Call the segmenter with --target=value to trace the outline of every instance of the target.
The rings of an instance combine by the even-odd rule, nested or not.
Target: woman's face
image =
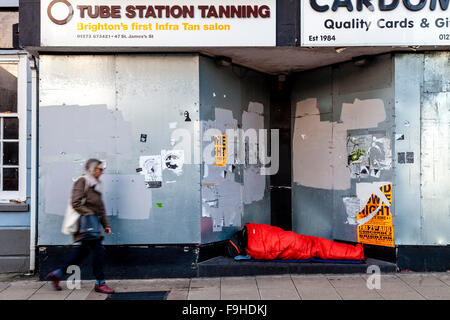
[[[94,176],[97,180],[103,173],[103,164],[99,164],[95,169],[94,174]]]

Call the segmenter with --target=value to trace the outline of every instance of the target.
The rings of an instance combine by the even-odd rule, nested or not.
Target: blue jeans
[[[60,268],[65,275],[67,275],[67,268],[71,265],[78,265],[88,256],[90,251],[92,251],[92,262],[93,272],[96,280],[101,281],[105,279],[103,270],[104,266],[104,247],[102,244],[102,240],[91,240],[81,241],[81,245],[70,255],[66,261]]]

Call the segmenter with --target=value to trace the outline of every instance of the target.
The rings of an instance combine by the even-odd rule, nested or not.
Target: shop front
[[[18,41],[19,6],[18,1],[1,1],[0,6],[0,152],[0,240],[2,244],[0,250],[0,273],[19,272],[26,273],[33,267],[30,263],[30,215],[34,208],[34,190],[31,175],[31,171],[36,161],[32,154],[34,143],[34,137],[32,133],[32,106],[34,102],[31,94],[34,82],[34,60],[23,50],[19,49]]]
[[[404,6],[383,11],[381,7],[347,7],[330,3],[330,11],[323,3],[291,1],[228,1],[206,5],[201,0],[188,2],[127,0],[118,5],[106,0],[91,1],[75,0],[29,0],[20,2],[21,46],[39,61],[38,120],[36,248],[41,277],[54,268],[72,247],[70,238],[60,232],[72,185],[82,173],[85,161],[91,157],[104,161],[103,196],[113,233],[105,239],[108,277],[185,277],[202,276],[198,264],[223,253],[226,240],[247,223],[273,224],[298,233],[352,243],[364,243],[368,255],[397,264],[399,269],[424,268],[420,263],[411,260],[411,252],[433,252],[435,264],[427,264],[429,269],[449,268],[446,256],[449,230],[447,178],[433,173],[448,168],[448,131],[449,40],[429,40],[428,28],[418,36],[408,36],[421,30],[417,21],[440,21],[447,9],[440,6],[414,11],[412,27],[399,22],[389,33],[372,38],[371,33],[383,32],[387,27],[381,21],[408,14],[411,8]],[[351,22],[339,21],[346,11],[356,15]],[[351,40],[344,25],[356,36]]]

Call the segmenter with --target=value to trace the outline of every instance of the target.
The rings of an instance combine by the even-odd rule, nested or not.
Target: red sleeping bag
[[[269,260],[279,259],[294,260],[304,260],[314,258],[318,258],[326,260],[364,260],[364,255],[363,248],[359,243],[355,246],[347,244],[339,243],[326,239],[310,236],[300,235],[290,231],[285,231],[281,228],[262,224],[254,224],[250,223],[245,225],[247,229],[248,237],[248,241],[246,249],[247,253],[254,259]]]

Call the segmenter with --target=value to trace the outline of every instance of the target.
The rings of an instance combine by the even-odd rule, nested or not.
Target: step
[[[365,262],[361,264],[333,263],[305,262],[291,262],[257,261],[253,262],[244,260],[237,261],[229,257],[220,256],[198,263],[198,277],[205,277],[243,276],[286,274],[341,274],[366,273],[369,266],[374,265],[380,268],[381,273],[392,273],[397,272],[397,268],[396,264],[380,260],[370,258],[366,258]]]

